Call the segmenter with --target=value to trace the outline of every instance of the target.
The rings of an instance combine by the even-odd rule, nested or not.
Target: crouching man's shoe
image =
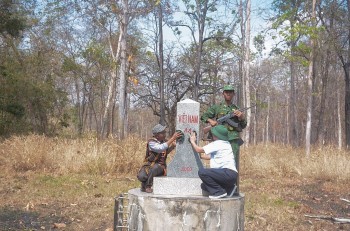
[[[227,196],[227,193],[222,193],[224,194],[216,195],[210,195],[209,198],[212,199],[217,199],[222,198]]]
[[[150,187],[146,187],[145,191],[148,193],[152,193],[153,191],[154,190]]]

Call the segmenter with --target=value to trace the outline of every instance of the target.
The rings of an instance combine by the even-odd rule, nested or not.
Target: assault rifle
[[[235,131],[241,132],[242,130],[242,129],[238,121],[238,119],[233,113],[232,111],[224,116],[217,119],[217,123],[220,124],[224,124],[226,123],[231,126],[235,128],[237,130]],[[256,104],[249,107],[247,107],[240,109],[236,109],[238,110],[242,112],[243,112],[251,108],[256,106]],[[211,126],[206,126],[208,127],[203,128],[203,132],[206,133],[210,132]],[[208,138],[207,139],[208,141]]]

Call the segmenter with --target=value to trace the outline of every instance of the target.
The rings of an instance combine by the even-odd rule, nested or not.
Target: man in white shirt
[[[196,144],[196,134],[194,133],[191,134],[190,141],[195,151],[199,153],[200,158],[210,160],[210,168],[203,168],[198,171],[198,175],[203,182],[201,186],[203,190],[208,191],[209,193],[209,198],[214,199],[225,197],[230,194],[235,190],[235,186],[238,174],[232,148],[230,142],[227,129],[224,125],[218,125],[210,129],[213,136],[213,142],[201,147]]]

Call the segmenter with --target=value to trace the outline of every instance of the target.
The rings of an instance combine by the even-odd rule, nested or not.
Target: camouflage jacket
[[[210,117],[210,119],[215,119],[216,120],[225,115],[235,110],[240,109],[234,104],[228,105],[224,102],[220,102],[222,103],[216,104],[208,108],[207,111],[202,114],[201,119],[202,123],[207,123],[207,121]],[[228,130],[228,134],[230,139],[238,139],[239,137],[239,132],[233,127],[225,123],[224,125],[226,126]],[[241,126],[242,129],[246,127],[248,125],[247,124],[246,120],[239,121],[237,118],[232,119]]]

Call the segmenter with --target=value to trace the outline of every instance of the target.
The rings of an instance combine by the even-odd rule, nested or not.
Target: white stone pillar
[[[195,131],[199,134],[200,109],[200,105],[198,102],[188,99],[186,99],[177,103],[176,128],[176,130],[180,130],[184,133],[184,137],[182,142],[177,142],[176,151],[175,155],[172,160],[169,164],[167,170],[167,177],[179,177],[183,178],[192,177],[198,178],[198,169],[204,167],[197,153],[193,149],[188,139],[189,139],[191,132]]]

